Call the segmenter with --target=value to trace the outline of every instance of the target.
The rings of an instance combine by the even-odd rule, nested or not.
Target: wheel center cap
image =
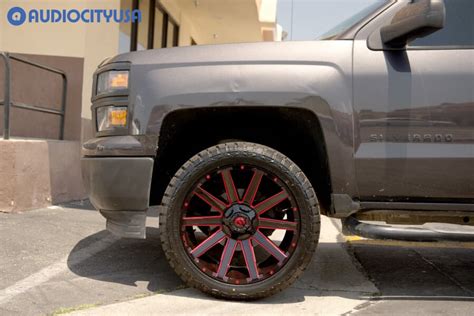
[[[246,239],[255,233],[256,229],[258,226],[258,221],[256,212],[250,207],[244,204],[234,204],[227,209],[224,213],[224,217],[223,222],[224,223],[223,230],[229,235],[233,238],[238,239]]]
[[[247,223],[247,219],[245,217],[241,216],[237,216],[234,220],[233,224],[237,227],[244,227]]]

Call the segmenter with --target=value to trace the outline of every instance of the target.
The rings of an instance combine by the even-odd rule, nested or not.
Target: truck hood
[[[232,44],[192,46],[140,51],[122,54],[105,61],[101,66],[112,63],[123,62],[130,62],[134,65],[148,65],[146,64],[177,66],[191,64],[195,64],[199,65],[203,64],[268,63],[300,63],[329,62],[333,60],[338,54],[347,55],[347,51],[352,49],[353,40],[332,40],[330,41],[280,42],[268,42]]]

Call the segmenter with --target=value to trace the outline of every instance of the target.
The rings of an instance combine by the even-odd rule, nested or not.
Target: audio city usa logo
[[[34,9],[26,10],[20,7],[11,7],[7,13],[7,21],[13,26],[20,26],[26,23],[33,23],[37,24],[42,23],[96,23],[127,23],[132,22],[134,23],[141,22],[142,16],[140,10],[94,9],[85,9],[81,10],[73,9],[64,9],[60,10],[56,9]]]

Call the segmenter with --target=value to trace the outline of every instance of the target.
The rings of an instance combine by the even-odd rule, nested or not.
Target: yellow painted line
[[[382,246],[405,247],[430,248],[445,248],[474,249],[474,242],[419,242],[400,241],[392,240],[373,240],[351,235],[352,236],[344,236],[346,241],[351,244],[360,245],[378,245]]]
[[[346,241],[349,242],[354,242],[364,240],[363,238],[359,236],[352,235],[350,236],[345,236]]]

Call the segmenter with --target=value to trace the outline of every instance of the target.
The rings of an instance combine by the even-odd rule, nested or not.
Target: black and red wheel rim
[[[242,285],[260,282],[277,274],[287,263],[297,248],[300,229],[300,216],[298,206],[294,197],[284,181],[267,170],[251,165],[233,165],[214,170],[206,175],[196,183],[183,202],[181,221],[181,238],[184,248],[192,261],[199,270],[217,281],[235,285]]]

